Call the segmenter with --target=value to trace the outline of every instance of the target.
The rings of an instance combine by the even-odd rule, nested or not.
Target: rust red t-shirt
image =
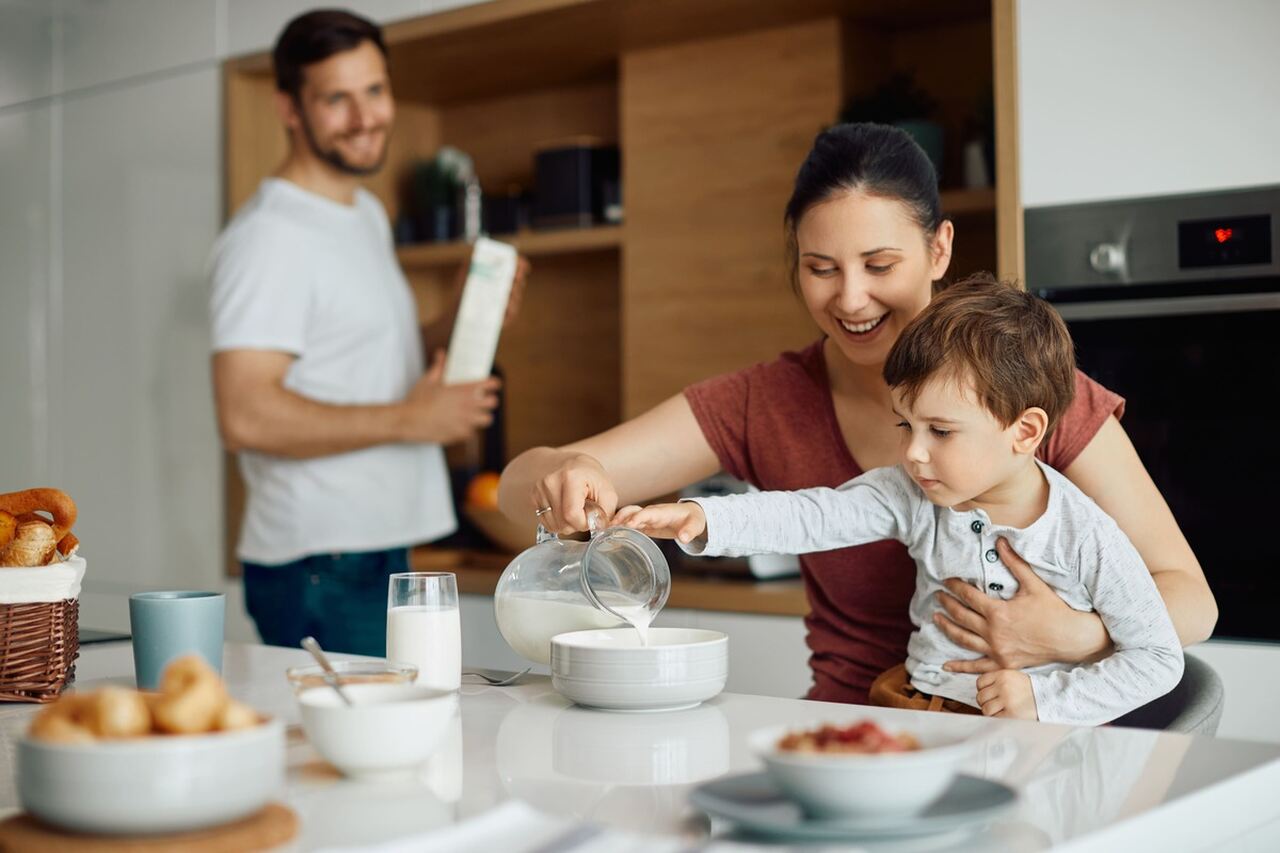
[[[863,473],[844,440],[836,418],[820,339],[802,351],[785,353],[776,360],[694,384],[684,391],[702,430],[727,473],[765,490],[789,490],[817,486],[835,487]],[[890,540],[800,557],[800,563],[810,611],[805,620],[814,682],[808,698],[829,701],[865,703],[870,683],[879,674],[905,660],[907,639],[912,629],[907,610],[915,583],[915,566],[902,543]],[[1046,463],[1061,471],[1072,463],[1109,416],[1123,414],[1124,399],[1077,371],[1075,400],[1038,454]]]

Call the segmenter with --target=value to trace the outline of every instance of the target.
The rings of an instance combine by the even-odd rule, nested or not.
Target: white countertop
[[[686,803],[687,793],[698,783],[724,774],[751,771],[759,765],[746,749],[746,734],[765,725],[847,721],[871,714],[899,728],[983,735],[967,772],[1006,782],[1021,793],[1017,807],[974,836],[926,841],[928,850],[1159,849],[1163,851],[1211,849],[1245,835],[1254,849],[1280,848],[1280,745],[1113,728],[1087,729],[724,693],[694,710],[656,714],[615,714],[576,708],[555,693],[546,677],[530,677],[517,687],[462,687],[459,719],[445,744],[415,781],[359,783],[343,779],[319,759],[297,729],[290,729],[288,801],[303,819],[299,849],[378,842],[423,832],[473,817],[515,797],[546,813],[645,834],[679,838],[694,848],[731,828],[710,821]],[[234,696],[295,724],[299,718],[283,669],[309,660],[301,650],[229,643],[223,673]],[[131,645],[112,643],[82,648],[76,686],[86,690],[105,683],[133,684]],[[13,705],[0,708],[0,816],[17,811],[12,744],[37,706]]]

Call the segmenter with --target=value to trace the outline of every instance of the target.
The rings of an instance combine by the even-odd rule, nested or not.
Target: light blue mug
[[[136,680],[139,689],[152,690],[157,688],[164,669],[171,661],[189,653],[199,653],[216,671],[221,672],[224,635],[225,594],[203,591],[160,591],[139,593],[130,596],[129,605]]]

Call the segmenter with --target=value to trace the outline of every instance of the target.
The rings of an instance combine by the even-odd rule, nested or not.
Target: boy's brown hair
[[[1047,302],[1011,283],[999,281],[989,273],[978,273],[944,288],[902,332],[889,354],[882,374],[891,388],[898,389],[910,406],[928,381],[935,378],[950,378],[970,385],[982,405],[1006,428],[1028,408],[1039,407],[1048,415],[1047,438],[1073,400],[1075,389],[1075,360],[1073,343],[1063,320]]]

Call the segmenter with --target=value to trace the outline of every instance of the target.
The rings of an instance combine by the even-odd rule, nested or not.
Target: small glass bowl
[[[340,685],[373,683],[390,684],[402,684],[413,683],[419,670],[412,664],[381,660],[331,661],[331,665],[337,676]],[[292,667],[286,670],[286,676],[295,694],[299,694],[308,689],[327,685],[323,669],[317,664]]]

